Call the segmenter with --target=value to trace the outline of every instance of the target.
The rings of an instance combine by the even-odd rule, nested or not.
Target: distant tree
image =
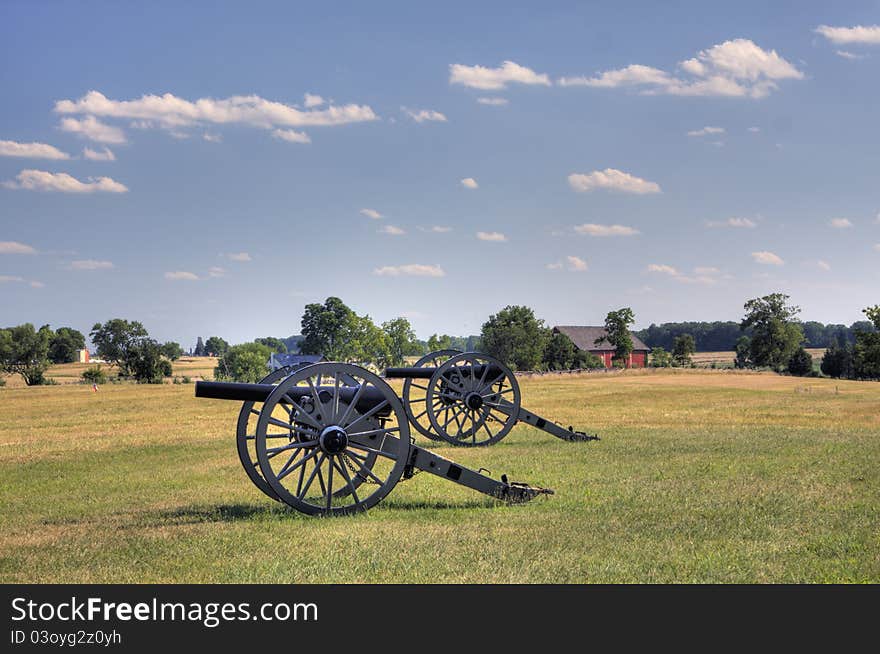
[[[752,328],[752,334],[750,345],[750,359],[753,365],[760,367],[769,367],[777,371],[782,371],[786,369],[789,361],[804,339],[801,326],[795,319],[800,310],[798,306],[789,306],[787,302],[790,296],[780,293],[775,293],[747,301],[744,306],[746,314],[741,323],[741,329]]]
[[[171,361],[177,361],[183,354],[183,350],[179,343],[171,341],[161,344],[161,354]]]
[[[254,342],[264,345],[274,352],[283,354],[287,352],[287,347],[283,340],[275,337],[256,338]]]
[[[574,369],[577,358],[578,349],[568,336],[559,332],[556,332],[551,334],[547,341],[543,356],[543,367],[549,370],[565,370]]]
[[[330,360],[344,360],[340,356],[347,345],[345,341],[354,326],[356,315],[342,300],[336,297],[328,297],[323,304],[314,303],[306,305],[302,320],[302,335],[303,339],[300,344],[300,352],[304,354],[321,354]]]
[[[410,322],[405,318],[399,317],[385,322],[380,326],[386,337],[386,341],[389,355],[387,365],[392,366],[398,366],[403,364],[404,358],[411,352],[416,336],[412,328]]]
[[[231,346],[219,359],[214,371],[215,379],[254,383],[265,377],[268,371],[268,360],[272,353],[271,349],[264,345],[255,342]]]
[[[368,315],[362,316],[355,315],[349,323],[348,334],[340,354],[340,360],[364,364],[374,364],[380,367],[386,367],[391,357],[389,343],[386,333],[372,321]]]
[[[629,327],[634,321],[634,314],[631,308],[625,307],[615,311],[608,312],[605,322],[606,337],[596,339],[595,346],[606,340],[616,349],[612,360],[620,362],[625,366],[626,362],[634,347]]]
[[[662,347],[654,347],[651,351],[650,365],[655,368],[664,367],[671,367],[672,363],[672,355]]]
[[[796,376],[805,376],[813,373],[813,362],[812,357],[801,345],[794,353],[790,359],[787,368],[789,373]]]
[[[125,365],[130,376],[140,383],[147,383],[151,384],[162,383],[163,376],[171,376],[171,363],[163,358],[162,347],[155,340],[145,337],[139,339],[127,349]]]
[[[483,350],[488,354],[498,359],[515,370],[533,370],[538,368],[541,363],[546,343],[549,337],[549,330],[544,327],[543,321],[536,318],[532,309],[525,306],[507,306],[496,314],[491,316],[482,327],[481,341]]]
[[[880,304],[862,310],[872,323],[873,332],[866,329],[858,329],[856,333],[856,339],[853,349],[853,370],[855,377],[863,379],[880,379]]]
[[[204,347],[206,355],[218,357],[223,355],[229,349],[229,343],[223,339],[217,336],[211,336],[205,342]]]
[[[841,345],[835,341],[824,353],[820,366],[822,373],[831,377],[838,378],[848,378],[853,376],[853,349],[851,345],[847,343]]]
[[[38,385],[46,382],[44,374],[50,365],[48,354],[53,333],[47,324],[36,330],[31,323],[26,323],[18,326],[0,330],[0,371],[11,374],[20,374],[27,386]]]
[[[78,360],[78,351],[85,348],[85,338],[83,334],[77,330],[67,327],[61,327],[54,332],[49,347],[48,358],[54,363],[59,364],[75,362]]]
[[[444,335],[432,334],[427,341],[427,348],[429,352],[452,348],[452,337],[448,335]]]
[[[96,354],[101,358],[118,366],[120,376],[128,376],[132,374],[128,363],[134,356],[131,350],[140,344],[142,340],[148,338],[148,332],[140,322],[121,319],[112,319],[103,324],[96,323],[90,333],[90,337],[96,348]]]
[[[206,356],[205,346],[201,336],[199,336],[193,353],[194,356]]]
[[[741,335],[737,341],[735,347],[735,359],[734,364],[735,368],[742,369],[746,368],[750,366],[750,361],[751,339],[745,335]]]
[[[695,344],[693,336],[689,334],[682,334],[675,339],[672,355],[673,360],[678,366],[689,367],[693,365],[692,356],[695,351]]]

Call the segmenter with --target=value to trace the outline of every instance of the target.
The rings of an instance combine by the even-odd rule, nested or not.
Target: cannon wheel
[[[236,433],[236,443],[239,459],[247,475],[257,488],[270,498],[276,501],[281,501],[277,494],[265,480],[260,470],[256,454],[255,443],[256,424],[262,410],[262,404],[248,401],[244,402],[238,417]],[[259,381],[260,384],[276,384],[297,370],[312,364],[302,363],[277,369]],[[365,463],[365,467],[370,468],[375,461],[375,455],[371,454]],[[364,475],[358,475],[353,480],[357,488],[364,480]]]
[[[414,380],[408,377],[404,383],[402,396],[405,409],[411,425],[421,434],[432,440],[439,441],[444,440],[433,431],[429,420],[426,399],[427,386],[422,384],[422,380]],[[432,367],[437,368],[454,355],[461,354],[461,350],[451,349],[443,349],[426,354],[415,363],[414,368]]]
[[[280,500],[301,512],[312,515],[344,514],[369,509],[386,496],[399,481],[409,463],[410,447],[410,428],[402,402],[388,384],[375,374],[352,364],[331,362],[315,364],[295,371],[279,383],[266,400],[257,422],[255,443],[258,462],[263,476]],[[347,380],[355,380],[359,386],[347,403],[340,391],[344,386],[352,386]],[[382,399],[367,408],[359,400],[366,390]],[[296,438],[277,446],[279,429],[285,438],[292,433]],[[355,483],[357,476],[362,476],[363,484]]]
[[[521,400],[520,391],[517,380],[509,368],[499,361],[487,355],[475,353],[464,353],[451,358],[439,367],[428,383],[426,398],[429,419],[434,430],[442,439],[454,445],[472,447],[493,445],[507,435],[516,422]],[[473,369],[483,373],[472,374]],[[490,369],[497,371],[490,374]]]

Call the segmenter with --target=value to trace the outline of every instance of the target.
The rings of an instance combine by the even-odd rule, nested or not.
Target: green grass
[[[238,465],[233,440],[237,404],[192,398],[193,386],[107,385],[94,394],[87,386],[0,388],[0,581],[5,582],[821,582],[880,582],[880,384],[714,371],[645,371],[522,380],[524,406],[540,414],[601,434],[602,442],[569,444],[521,425],[496,447],[475,450],[437,447],[437,451],[466,465],[556,489],[556,495],[510,507],[425,473],[401,484],[367,515],[327,519],[306,517],[268,500],[251,485]]]

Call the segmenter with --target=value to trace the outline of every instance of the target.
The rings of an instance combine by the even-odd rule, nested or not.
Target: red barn
[[[600,357],[603,361],[606,368],[611,368],[615,349],[606,338],[607,333],[604,327],[598,326],[555,326],[552,332],[563,334],[569,338],[579,350],[583,350]],[[626,363],[626,367],[638,368],[647,366],[649,348],[637,337],[630,332],[633,343],[633,350]]]

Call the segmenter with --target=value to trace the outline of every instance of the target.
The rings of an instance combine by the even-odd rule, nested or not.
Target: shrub
[[[182,378],[182,382],[183,384],[187,384],[191,383],[192,379],[188,376],[183,376]]]
[[[107,377],[100,365],[96,365],[85,370],[81,375],[82,380],[87,383],[96,384],[103,384],[107,382]]]
[[[6,385],[6,380],[4,377],[0,376],[0,387],[2,387]]]
[[[813,364],[812,357],[803,347],[799,347],[794,353],[789,361],[787,369],[790,374],[798,376],[806,376],[813,372]]]

